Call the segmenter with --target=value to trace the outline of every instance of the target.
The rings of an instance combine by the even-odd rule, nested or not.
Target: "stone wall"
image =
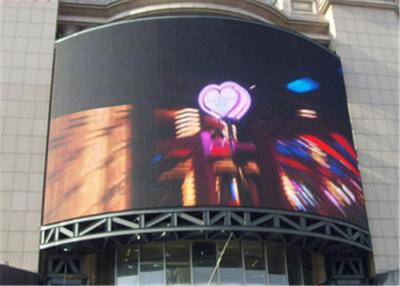
[[[370,230],[372,238],[375,269],[376,273],[399,269],[399,217],[398,134],[399,83],[398,32],[399,18],[393,9],[383,9],[372,7],[361,7],[335,4],[328,9],[326,15],[330,23],[330,31],[332,35],[331,47],[340,57],[342,61],[345,81],[354,136],[359,158],[359,163],[365,195]]]
[[[54,43],[56,29],[57,11],[58,0],[1,0],[0,4],[1,16],[1,68],[0,81],[1,87],[0,104],[1,108],[0,117],[1,126],[0,171],[0,263],[36,272],[38,264],[39,233],[41,214],[42,197],[47,130]]]

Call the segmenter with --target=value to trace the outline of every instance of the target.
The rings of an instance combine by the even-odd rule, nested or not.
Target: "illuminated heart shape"
[[[210,115],[216,118],[227,118],[231,119],[238,120],[247,112],[250,107],[251,103],[251,99],[249,93],[241,86],[234,82],[225,82],[220,85],[212,84],[208,85],[201,90],[198,99],[199,104],[202,110]]]

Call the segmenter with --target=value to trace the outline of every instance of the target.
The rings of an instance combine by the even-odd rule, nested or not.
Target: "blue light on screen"
[[[155,163],[160,161],[163,157],[161,154],[158,154],[156,155],[152,158],[151,163]]]
[[[298,93],[303,93],[310,92],[319,88],[319,83],[318,83],[312,79],[307,77],[304,77],[291,82],[287,84],[287,88],[292,91]]]

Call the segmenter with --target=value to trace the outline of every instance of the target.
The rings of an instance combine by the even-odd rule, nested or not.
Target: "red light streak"
[[[324,142],[316,137],[315,136],[307,135],[302,135],[301,137],[312,142],[335,158],[339,161],[355,174],[360,177],[359,171],[348,161],[341,155]]]
[[[356,160],[356,155],[355,151],[351,145],[347,140],[346,138],[341,135],[337,133],[331,133],[330,136],[335,140],[342,146],[344,147],[347,152],[351,155],[354,160]]]
[[[295,160],[291,159],[281,156],[278,155],[277,157],[279,161],[285,164],[289,165],[289,166],[299,170],[306,171],[310,171],[310,168],[300,163]]]

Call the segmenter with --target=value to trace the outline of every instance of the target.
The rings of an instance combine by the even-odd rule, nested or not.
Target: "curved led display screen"
[[[219,206],[270,208],[311,213],[349,221],[362,227],[367,227],[363,195],[355,150],[353,145],[340,60],[327,50],[300,36],[271,26],[220,18],[175,17],[171,18],[159,18],[115,24],[83,33],[57,43],[54,72],[43,223],[47,224],[78,217],[125,210],[172,207]]]

